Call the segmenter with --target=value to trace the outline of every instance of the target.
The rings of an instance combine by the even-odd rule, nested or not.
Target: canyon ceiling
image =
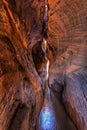
[[[0,130],[37,130],[38,118],[43,101],[44,97],[44,89],[42,82],[43,79],[39,76],[45,63],[44,60],[44,53],[41,47],[41,45],[44,35],[44,31],[46,34],[46,39],[48,44],[47,51],[47,56],[50,61],[49,80],[49,87],[54,91],[58,92],[62,92],[62,99],[65,106],[66,110],[70,117],[72,119],[78,130],[87,130],[87,0],[48,0],[48,8],[49,6],[48,15],[48,26],[47,30],[44,26],[45,0],[0,0]]]

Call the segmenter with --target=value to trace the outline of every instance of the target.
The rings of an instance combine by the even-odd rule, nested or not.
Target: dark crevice
[[[86,101],[87,103],[87,97],[84,91],[83,90],[83,94]]]
[[[32,51],[32,55],[35,66],[36,69],[38,73],[40,73],[39,70],[39,69],[44,61],[45,59],[45,55],[42,49],[42,42],[40,40],[38,43],[33,46]]]
[[[11,122],[9,126],[8,130],[21,130],[21,127],[23,126],[21,126],[24,118],[26,114],[27,108],[24,104],[19,103],[19,104],[16,110],[15,111],[15,112],[11,120]]]
[[[32,55],[36,70],[37,70],[38,74],[40,74],[42,70],[41,68],[43,67],[43,63],[44,65],[46,60],[45,58],[46,58],[45,54],[46,55],[45,53],[47,52],[44,52],[42,47],[43,41],[42,39],[42,41],[38,41],[36,44],[36,46],[35,44],[33,48],[32,49]],[[48,0],[45,0],[45,9],[43,22],[42,29],[42,33],[43,39],[45,38],[46,40],[48,36],[47,37],[48,25],[48,7],[49,9],[48,4]]]
[[[47,37],[48,25],[48,11],[49,9],[48,0],[45,0],[45,11],[44,16],[42,29],[42,33],[43,37],[47,39],[48,35]]]

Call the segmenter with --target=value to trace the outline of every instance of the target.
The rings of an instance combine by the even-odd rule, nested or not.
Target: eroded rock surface
[[[37,68],[41,69],[42,65],[44,61],[44,54],[41,49],[41,44],[43,36],[44,28],[43,22],[45,9],[45,0],[16,0],[12,1],[8,0],[0,0],[0,130],[35,130],[37,126],[39,112],[42,104],[43,96],[41,84],[41,80],[37,72]],[[63,101],[65,105],[67,111],[76,126],[77,126],[78,130],[87,130],[87,69],[87,54],[86,56],[87,48],[87,0],[48,0],[48,5],[49,9],[48,14],[48,31],[47,35],[48,39],[48,43],[47,56],[50,61],[50,65],[49,82],[50,87],[57,92],[63,91]],[[39,53],[36,52],[39,50]],[[38,57],[38,59],[35,58]]]
[[[32,46],[42,39],[43,29],[43,22],[45,7],[45,1],[43,0],[18,0],[20,1],[16,0],[16,2],[17,12],[21,20],[24,25],[26,32],[27,38],[29,42],[30,45],[31,43],[31,47]]]
[[[37,129],[38,117],[41,107],[43,99],[43,97],[41,85],[41,81],[38,75],[33,62],[32,56],[31,47],[29,47],[29,43],[27,40],[25,31],[26,32],[27,32],[19,15],[19,14],[23,15],[22,14],[17,12],[19,8],[19,4],[21,6],[23,1],[18,0],[16,4],[15,1],[4,0],[0,0],[0,130],[33,130]],[[35,17],[36,22],[38,18],[42,20],[42,16],[39,16],[41,15],[36,13],[41,10],[35,9],[36,8],[41,8],[41,4],[39,5],[40,2],[37,1],[34,8],[35,10],[29,10],[27,11],[32,11],[36,14],[34,16],[31,12],[31,16]],[[30,26],[32,31],[32,26],[30,25],[33,24],[32,18],[30,16],[26,17],[27,19],[25,24],[29,29],[27,28],[30,32]],[[24,4],[26,4],[27,5],[23,5],[23,9],[28,5],[28,1],[27,4],[24,0]],[[27,15],[26,11],[24,10],[23,18],[24,16],[25,18],[25,14]],[[27,21],[32,23],[28,26],[27,25]],[[40,23],[40,27],[42,28],[42,23]],[[34,1],[30,1],[29,4],[30,4]]]
[[[87,88],[87,54],[86,56],[87,48],[87,12],[86,14],[87,8],[87,1],[85,0],[73,0],[75,1],[69,0],[60,0],[62,1],[55,0],[52,3],[52,0],[48,0],[49,2],[49,8],[50,8],[49,12],[48,31],[48,42],[50,50],[49,49],[48,55],[51,60],[52,63],[50,69],[50,80],[49,78],[50,83],[50,87],[56,91],[62,91],[63,89],[63,100],[67,111],[79,130],[86,130],[87,128],[87,92],[86,94]]]

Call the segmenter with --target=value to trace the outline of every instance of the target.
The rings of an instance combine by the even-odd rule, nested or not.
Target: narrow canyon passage
[[[87,130],[87,12],[87,0],[0,0],[0,130]]]
[[[48,88],[48,89],[45,96],[44,103],[42,109],[40,113],[39,122],[39,126],[38,130],[76,130],[75,126],[74,125],[70,119],[69,118],[65,111],[63,106],[60,100],[60,96],[52,91]]]

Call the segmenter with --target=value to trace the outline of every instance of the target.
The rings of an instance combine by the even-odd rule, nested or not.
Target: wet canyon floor
[[[61,101],[60,97],[61,96],[57,94],[48,88],[46,92],[43,106],[40,113],[39,120],[39,125],[38,130],[77,130],[75,126],[68,116]]]

